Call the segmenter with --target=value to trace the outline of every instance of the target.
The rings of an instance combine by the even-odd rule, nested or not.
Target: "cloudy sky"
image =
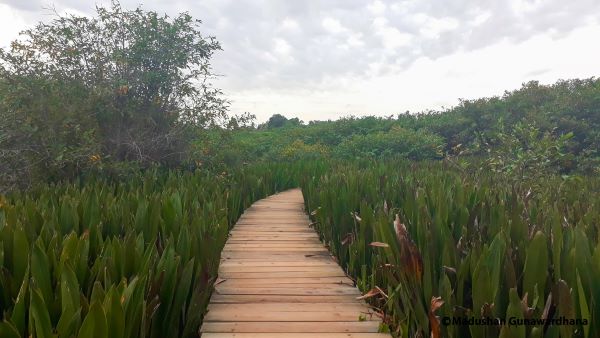
[[[276,113],[305,120],[330,119],[350,115],[388,115],[406,111],[418,111],[453,106],[462,98],[467,99],[502,94],[504,90],[518,88],[524,81],[537,80],[543,83],[552,83],[559,79],[600,76],[600,0],[410,0],[396,1],[318,0],[146,0],[121,0],[125,7],[137,6],[170,14],[187,11],[204,22],[204,35],[214,35],[222,44],[223,51],[216,54],[213,63],[215,72],[222,75],[215,81],[231,101],[232,113],[251,112],[261,121]],[[24,29],[38,21],[51,19],[47,8],[53,6],[58,11],[89,15],[100,1],[62,0],[0,0],[0,46],[6,46]]]

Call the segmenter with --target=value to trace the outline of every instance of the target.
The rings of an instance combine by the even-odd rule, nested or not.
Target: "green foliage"
[[[213,131],[199,135],[194,143],[190,157],[204,166],[221,168],[259,161],[275,161],[297,159],[309,160],[323,158],[343,159],[397,157],[409,158],[417,160],[441,158],[444,145],[442,138],[424,129],[416,130],[400,126],[398,121],[388,118],[365,117],[363,118],[346,118],[335,121],[323,122],[313,122],[305,126],[290,124],[280,128],[248,128],[225,131]]]
[[[522,88],[506,93],[501,97],[496,97],[466,101],[462,101],[460,105],[442,113],[454,122],[447,124],[458,123],[461,128],[454,131],[454,136],[445,136],[448,143],[448,150],[457,144],[470,145],[478,142],[478,134],[493,138],[495,134],[519,127],[535,126],[540,136],[550,134],[556,136],[572,134],[571,142],[563,151],[572,153],[574,163],[570,164],[571,169],[576,168],[580,171],[590,173],[597,169],[599,155],[598,151],[600,139],[598,132],[600,128],[600,79],[591,78],[585,79],[561,80],[551,85],[541,85],[535,81],[524,84]]]
[[[284,160],[288,161],[307,160],[311,160],[320,159],[328,155],[328,149],[324,146],[320,144],[312,144],[306,145],[302,140],[297,140],[292,143],[281,150],[279,157]]]
[[[275,114],[263,125],[222,132],[216,131],[217,138],[200,135],[194,146],[203,150],[201,154],[191,153],[192,158],[212,165],[236,165],[257,161],[278,161],[297,145],[301,149],[314,146],[316,150],[312,157],[323,155],[327,158],[353,160],[366,157],[374,159],[399,157],[416,160],[465,158],[467,162],[520,179],[526,178],[534,180],[550,173],[570,174],[574,173],[597,174],[600,170],[600,121],[597,113],[600,108],[600,79],[592,79],[560,81],[548,86],[533,82],[524,84],[522,88],[497,97],[461,101],[456,107],[437,112],[430,111],[414,114],[407,113],[386,117],[347,117],[334,121],[311,121],[305,125],[298,120]]]
[[[0,336],[5,337],[105,337],[196,337],[216,276],[221,250],[227,238],[230,227],[252,202],[273,193],[297,186],[296,177],[302,172],[320,171],[319,167],[272,165],[258,165],[219,175],[202,172],[191,173],[151,171],[123,180],[111,180],[92,176],[69,183],[43,185],[26,192],[15,192],[0,200]]]
[[[57,16],[49,23],[42,23],[22,33],[22,38],[13,42],[9,49],[0,50],[0,170],[3,181],[28,183],[37,178],[73,178],[90,167],[94,167],[103,162],[134,161],[145,166],[151,163],[175,165],[186,159],[185,152],[191,128],[203,128],[226,122],[226,103],[220,96],[220,91],[211,87],[208,80],[210,73],[210,57],[221,47],[213,37],[204,38],[199,31],[200,23],[185,12],[172,18],[138,8],[134,10],[123,9],[116,1],[109,7],[97,7],[96,16],[86,17],[71,15]]]
[[[297,118],[288,119],[284,116],[280,114],[275,114],[270,117],[268,121],[263,125],[259,126],[259,128],[270,129],[286,127],[295,127],[300,126],[304,123]]]
[[[532,182],[539,181],[545,176],[565,171],[572,162],[573,155],[565,152],[568,148],[569,140],[573,137],[573,133],[556,136],[548,132],[541,132],[539,128],[532,125],[525,125],[519,122],[508,132],[501,128],[491,141],[494,145],[486,144],[488,156],[486,160],[487,168],[496,173],[503,173],[516,180],[528,180]]]
[[[442,158],[443,141],[439,136],[423,131],[416,131],[397,127],[393,127],[387,132],[372,132],[365,135],[356,134],[340,143],[340,144],[335,150],[336,154],[341,158],[349,159],[369,157],[372,158],[385,158],[398,157],[416,160],[431,159]]]
[[[590,325],[562,326],[441,326],[441,337],[594,337],[599,335],[600,291],[596,282],[600,276],[600,182],[596,176],[565,180],[559,176],[549,174],[537,182],[518,182],[509,177],[476,169],[472,171],[450,167],[443,162],[369,161],[346,164],[338,163],[319,177],[305,175],[301,182],[307,208],[311,213],[320,236],[364,293],[371,291],[371,302],[386,312],[386,320],[397,337],[429,336],[433,321],[430,310],[440,316],[507,318],[585,318]],[[439,309],[433,305],[438,296],[444,303]],[[536,189],[531,190],[530,184],[536,184]]]

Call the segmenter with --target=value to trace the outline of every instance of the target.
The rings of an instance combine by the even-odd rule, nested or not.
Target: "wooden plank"
[[[322,249],[325,247],[319,243],[233,243],[229,242],[224,246],[225,250],[236,248],[244,249],[245,248],[304,248]]]
[[[261,211],[248,214],[244,214],[238,219],[242,222],[248,220],[254,220],[261,223],[268,222],[277,222],[282,221],[286,222],[295,221],[310,221],[309,217],[300,213],[296,213],[289,211],[280,211],[282,212],[263,210],[265,211]]]
[[[282,278],[260,279],[219,279],[219,285],[231,287],[237,286],[242,287],[246,286],[247,287],[258,285],[280,286],[293,285],[298,284],[325,287],[331,285],[343,284],[349,286],[354,286],[354,282],[350,279],[346,277],[323,277],[319,278]]]
[[[227,322],[234,321],[280,321],[284,322],[307,321],[321,322],[342,321],[372,321],[379,321],[379,317],[372,315],[372,316],[365,312],[354,310],[343,310],[331,312],[296,312],[264,311],[249,312],[230,309],[220,310],[209,311],[204,318],[205,321]]]
[[[309,254],[307,255],[303,253],[290,254],[269,252],[271,253],[259,253],[255,252],[243,254],[245,253],[237,251],[230,251],[228,252],[223,252],[221,256],[222,260],[252,261],[293,261],[304,260],[308,261],[321,260],[331,260],[331,257],[327,254]]]
[[[291,239],[286,241],[266,240],[242,240],[235,238],[231,238],[225,245],[259,245],[280,246],[287,246],[295,244],[303,245],[305,246],[310,244],[315,246],[326,247],[322,243],[317,240],[317,238],[307,238],[303,238],[295,239]]]
[[[241,228],[236,228],[236,232],[245,231],[251,231],[258,234],[265,232],[284,232],[289,233],[293,232],[298,233],[296,232],[303,233],[314,233],[313,229],[306,227],[288,227],[290,228],[284,227],[255,227],[257,228],[249,227],[239,227]]]
[[[289,237],[291,236],[298,237],[318,237],[316,233],[312,232],[298,231],[272,230],[273,231],[262,231],[259,233],[249,230],[235,230],[235,229],[230,232],[231,236],[241,235],[250,236],[278,236],[285,235]]]
[[[296,230],[274,229],[266,229],[263,231],[258,231],[243,229],[239,230],[233,230],[230,232],[230,236],[240,235],[251,236],[263,236],[267,237],[268,236],[287,235],[288,237],[292,236],[303,237],[312,237],[314,238],[316,234],[312,231]]]
[[[353,301],[362,303],[364,302],[356,299],[356,297],[348,297],[348,295],[321,295],[313,296],[307,295],[303,296],[289,295],[224,295],[214,293],[211,298],[211,303],[272,303],[276,302],[293,303],[313,303],[317,302],[322,303],[344,303]]]
[[[349,322],[337,321],[331,322],[207,322],[202,325],[201,332],[227,332],[266,333],[333,333],[338,332],[361,333],[377,333],[379,329],[379,323],[374,321],[365,321],[359,322],[353,321]]]
[[[270,272],[325,272],[344,273],[342,269],[338,266],[332,265],[302,266],[225,266],[221,265],[218,273],[228,273],[245,272],[249,273]]]
[[[262,239],[254,238],[253,239],[247,238],[249,239],[230,238],[227,242],[227,244],[282,244],[286,245],[297,244],[315,244],[324,245],[318,239],[314,238],[294,238],[290,237],[282,239],[272,238],[267,238]]]
[[[233,241],[238,241],[236,242],[245,241],[253,242],[256,241],[272,241],[276,240],[283,241],[296,241],[300,242],[305,241],[310,241],[323,245],[320,241],[318,236],[307,236],[304,234],[315,234],[313,233],[304,231],[292,232],[288,232],[275,230],[275,232],[272,228],[269,232],[271,234],[263,234],[268,231],[261,231],[253,232],[253,235],[243,234],[238,233],[230,234],[227,244]],[[276,232],[278,234],[272,234]]]
[[[360,296],[361,294],[355,287],[342,287],[341,286],[334,288],[317,288],[313,286],[291,287],[292,286],[280,287],[266,287],[262,286],[258,287],[231,287],[216,285],[215,290],[216,294],[229,295],[291,295],[300,296],[325,295],[329,296],[340,295],[352,295],[356,297]]]
[[[224,252],[235,251],[241,251],[250,253],[253,252],[278,252],[284,254],[295,252],[308,253],[317,253],[322,252],[324,253],[328,252],[326,248],[322,247],[313,247],[305,248],[299,247],[301,248],[291,247],[292,248],[278,247],[257,248],[253,248],[227,247],[224,248]]]
[[[226,260],[221,263],[221,267],[232,267],[236,266],[245,267],[263,267],[265,266],[276,267],[307,266],[338,266],[336,263],[330,260],[302,260],[282,262],[280,261],[236,261]]]
[[[339,267],[338,265],[326,256],[320,255],[316,255],[312,257],[306,257],[302,255],[279,255],[270,261],[265,261],[259,256],[254,258],[250,257],[244,259],[238,258],[233,258],[229,259],[225,258],[221,258],[221,264],[228,266],[269,266],[273,267],[300,266],[320,266]],[[258,254],[256,253],[249,252],[249,254]],[[234,251],[229,253],[235,253]]]
[[[299,277],[297,278],[306,277],[345,277],[345,273],[340,269],[339,271],[329,271],[323,272],[319,271],[301,272],[237,272],[239,273],[233,272],[223,273],[218,276],[221,278],[227,279],[230,278],[282,278]]]
[[[298,229],[315,231],[307,225],[303,224],[279,224],[281,223],[266,224],[262,222],[258,224],[246,224],[244,223],[236,225],[235,229],[238,230],[246,229],[247,230],[257,230],[274,229],[293,230]]]
[[[387,338],[392,337],[388,334],[378,333],[203,333],[201,338]]]
[[[282,312],[324,312],[347,311],[369,312],[370,308],[366,304],[354,302],[352,303],[281,303],[244,304],[210,304],[208,307],[208,311],[226,311],[228,310],[242,312],[261,312],[259,311],[271,312],[275,311]]]
[[[236,277],[220,278],[218,280],[219,282],[239,280],[239,283],[260,284],[284,284],[288,283],[301,284],[328,284],[337,283],[341,284],[354,285],[354,281],[346,276],[311,277],[302,276],[304,277],[274,277],[262,279],[252,278],[234,278]]]
[[[260,219],[246,218],[240,220],[236,225],[240,225],[257,226],[255,227],[264,226],[302,226],[309,227],[310,221],[308,218],[304,219],[272,219],[267,221]]]
[[[275,282],[268,283],[268,279],[266,283],[261,282],[259,283],[244,283],[244,281],[249,281],[257,280],[266,281],[261,279],[236,279],[234,280],[225,280],[214,287],[218,290],[222,288],[226,288],[230,289],[235,288],[244,289],[248,289],[252,288],[257,289],[284,288],[289,289],[305,289],[336,290],[341,290],[341,286],[352,290],[356,290],[353,284],[349,283],[338,283],[340,282],[323,284],[309,283],[273,283]]]

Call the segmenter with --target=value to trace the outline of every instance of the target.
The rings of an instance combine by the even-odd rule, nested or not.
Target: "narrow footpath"
[[[378,333],[380,321],[364,301],[355,299],[361,294],[319,240],[317,233],[309,225],[309,219],[304,210],[302,192],[298,188],[274,195],[256,202],[246,210],[233,229],[221,255],[218,280],[200,331],[202,338],[223,338],[227,337],[254,338],[361,338],[392,337],[388,334]]]

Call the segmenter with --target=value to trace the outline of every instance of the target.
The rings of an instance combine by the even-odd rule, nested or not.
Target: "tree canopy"
[[[214,37],[204,37],[199,30],[201,22],[184,13],[171,17],[138,8],[131,10],[124,9],[117,1],[107,7],[97,7],[95,16],[57,15],[53,20],[22,32],[21,38],[13,42],[10,48],[0,51],[0,137],[1,161],[30,175],[35,175],[35,171],[60,174],[75,173],[91,162],[106,158],[133,161],[144,165],[151,163],[176,163],[182,160],[186,143],[182,140],[189,128],[204,128],[227,122],[227,103],[221,96],[221,92],[210,85],[211,75],[210,59],[221,46]]]

